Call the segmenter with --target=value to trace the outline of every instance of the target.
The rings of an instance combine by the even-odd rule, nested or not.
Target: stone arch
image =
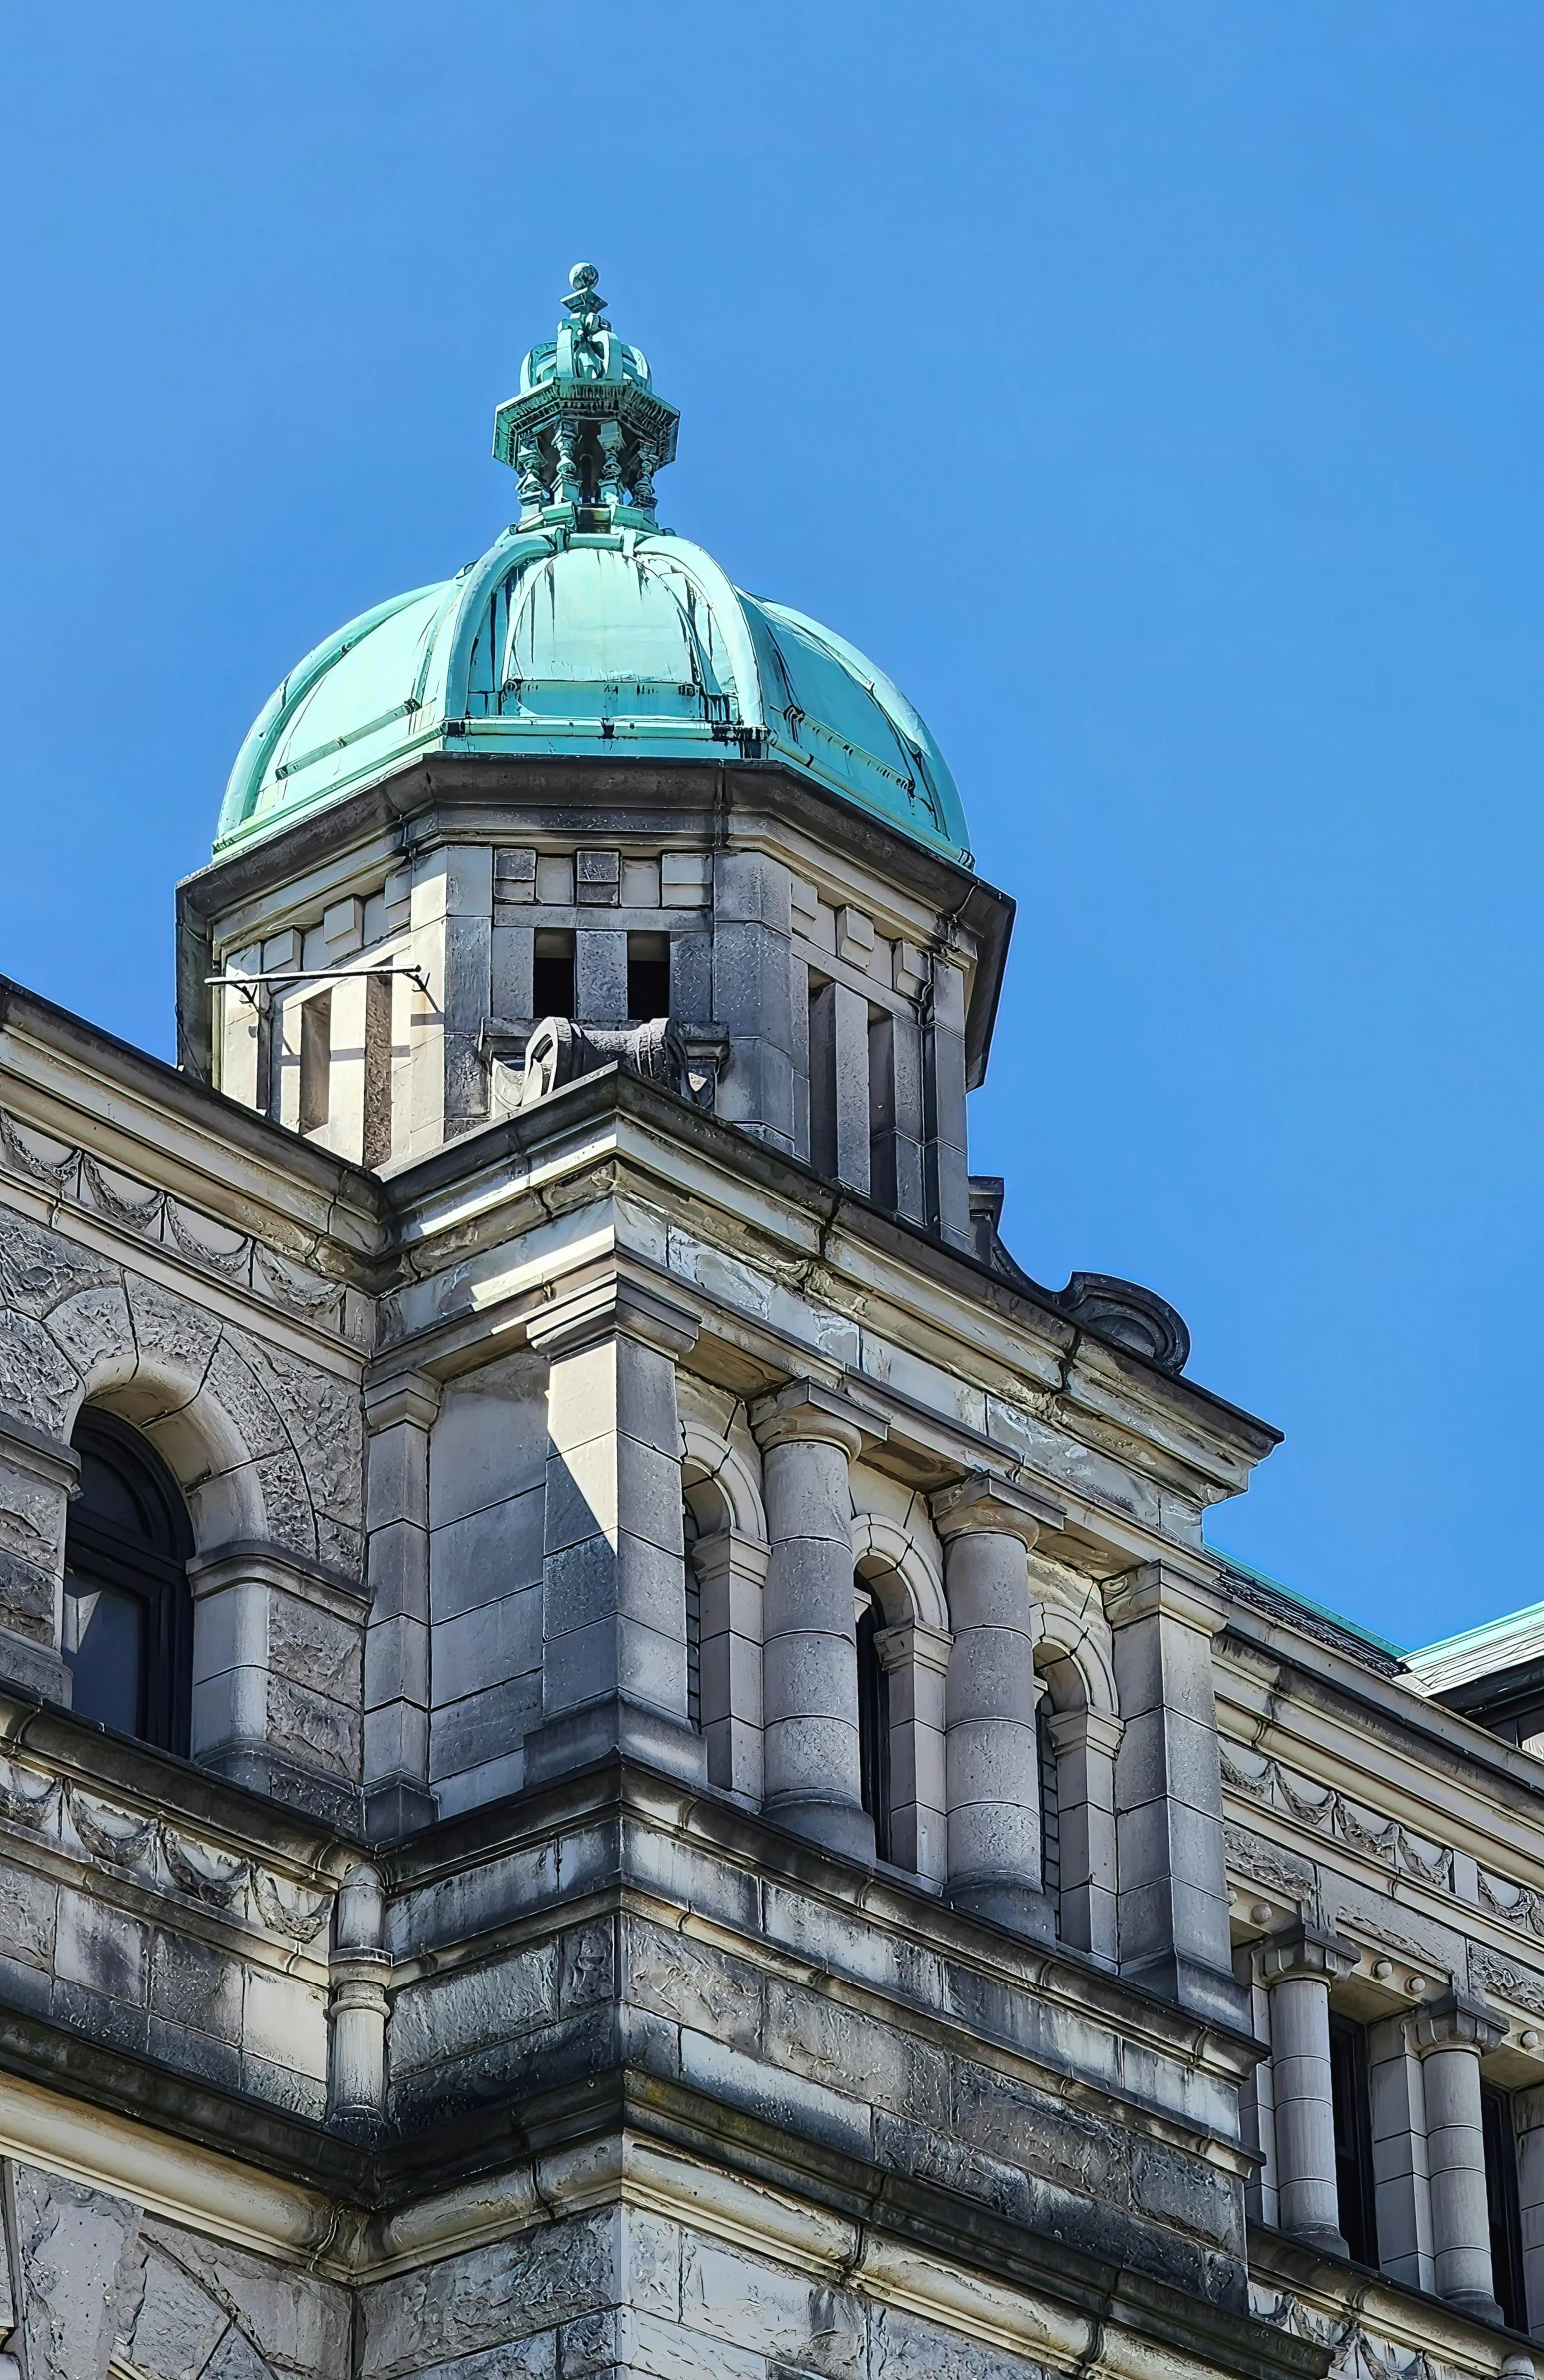
[[[919,1529],[907,1526],[861,1502],[862,1486],[855,1481],[852,1533],[854,1568],[874,1596],[891,1626],[914,1622],[947,1635],[949,1624],[941,1567],[934,1547]]]
[[[766,1543],[766,1521],[759,1480],[744,1451],[698,1416],[682,1410],[683,1492],[703,1536],[711,1536],[727,1529],[760,1543]]]

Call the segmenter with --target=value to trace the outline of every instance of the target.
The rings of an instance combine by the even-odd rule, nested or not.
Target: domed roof
[[[521,474],[522,519],[454,579],[402,595],[360,616],[317,647],[279,686],[248,734],[229,780],[214,848],[219,855],[267,835],[429,752],[702,759],[728,746],[745,758],[776,760],[931,848],[968,863],[967,828],[953,779],[925,724],[893,683],[842,638],[791,608],[738,590],[704,550],[654,525],[653,475],[674,453],[676,413],[654,395],[646,359],[610,335],[588,266],[574,268],[569,324],[526,359],[520,396],[498,409],[494,451]]]

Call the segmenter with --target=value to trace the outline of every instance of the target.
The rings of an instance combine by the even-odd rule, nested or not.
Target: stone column
[[[1474,2319],[1499,2323],[1502,2314],[1494,2295],[1482,2120],[1480,2058],[1505,2037],[1505,2026],[1483,2003],[1454,1992],[1422,2009],[1416,2025],[1417,2046],[1422,2056],[1435,2286],[1437,2294]]]
[[[1107,1594],[1123,1735],[1116,1761],[1120,1972],[1208,2019],[1246,2027],[1248,2002],[1233,1974],[1212,1666],[1212,1639],[1224,1623],[1224,1607],[1193,1577],[1166,1559],[1132,1572]]]
[[[367,1386],[365,1398],[367,1429],[367,1575],[370,1598],[364,1664],[364,1777],[367,1831],[373,1841],[390,1841],[432,1821],[438,1812],[429,1783],[430,1628],[428,1476],[429,1434],[440,1407],[439,1385],[420,1373]]]
[[[1057,1764],[1061,1865],[1059,1938],[1114,1968],[1118,1961],[1115,1761],[1123,1726],[1113,1715],[1083,1707],[1052,1713],[1045,1729]]]
[[[525,1778],[532,1784],[609,1755],[624,1754],[698,1783],[706,1779],[705,1746],[689,1719],[681,1449],[674,1360],[696,1343],[696,1319],[648,1285],[614,1276],[567,1294],[530,1320],[528,1342],[549,1360],[543,1595],[542,1723],[525,1740]]]
[[[68,1505],[79,1481],[80,1459],[72,1447],[51,1440],[19,1419],[0,1415],[0,1677],[46,1699],[69,1704],[72,1679],[62,1657],[62,1579]]]
[[[1054,1912],[1042,1887],[1041,1826],[1036,1715],[1039,1686],[1034,1667],[1034,1624],[1027,1559],[1042,1517],[1034,1501],[1006,1481],[983,1472],[933,1497],[934,1524],[945,1546],[947,1594],[953,1638],[946,1689],[946,1780],[949,1900],[956,1906],[1043,1941],[1055,1938]]]
[[[1355,1947],[1326,1931],[1304,1924],[1271,1938],[1264,1947],[1264,1975],[1270,1986],[1270,2030],[1280,2228],[1326,2252],[1343,2257],[1349,2252],[1339,2222],[1329,2028],[1329,1991],[1332,1979],[1350,1974],[1359,1962]]]
[[[372,2138],[382,2129],[386,2099],[386,2034],[388,2010],[386,1986],[392,1962],[383,1946],[384,1906],[382,1878],[376,1868],[361,1862],[347,1872],[336,1904],[334,1949],[330,1967],[328,2102],[330,2120],[354,2137]]]
[[[875,1856],[874,1823],[862,1804],[849,1465],[867,1440],[883,1439],[886,1425],[839,1392],[809,1381],[795,1381],[754,1408],[751,1419],[763,1454],[763,1488],[771,1546],[763,1608],[765,1811],[776,1822],[850,1856],[871,1862]]]

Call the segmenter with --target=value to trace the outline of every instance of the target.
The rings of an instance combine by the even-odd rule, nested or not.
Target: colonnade
[[[1339,2216],[1336,2137],[1331,2078],[1330,1998],[1332,1983],[1357,1968],[1357,1948],[1324,1930],[1304,1923],[1268,1940],[1263,1958],[1269,1991],[1276,2170],[1281,2229],[1342,2257],[1348,2252]],[[1414,2021],[1412,2044],[1422,2068],[1425,2152],[1434,2290],[1457,2310],[1487,2322],[1502,2319],[1494,2290],[1482,2107],[1481,2058],[1504,2037],[1506,2027],[1486,2006],[1456,1991],[1423,2005]]]

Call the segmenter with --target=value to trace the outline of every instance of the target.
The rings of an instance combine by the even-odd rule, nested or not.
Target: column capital
[[[1441,2048],[1464,2047],[1473,2049],[1478,2057],[1495,2048],[1506,2037],[1507,2025],[1482,2001],[1455,1990],[1420,2008],[1415,2029],[1416,2048],[1421,2055]]]
[[[883,1445],[889,1428],[882,1415],[860,1404],[840,1390],[808,1378],[795,1379],[753,1404],[750,1415],[753,1432],[762,1450],[792,1441],[809,1441],[839,1446],[853,1460],[867,1447]]]
[[[700,1334],[697,1316],[649,1284],[618,1274],[558,1293],[528,1319],[527,1336],[530,1347],[549,1356],[570,1356],[613,1336],[625,1336],[673,1359],[690,1351]]]
[[[994,1473],[979,1471],[935,1494],[930,1501],[936,1533],[944,1540],[969,1533],[1017,1536],[1029,1551],[1033,1547],[1043,1524],[1058,1525],[1062,1516],[1050,1502]]]
[[[426,1431],[431,1428],[439,1412],[442,1395],[440,1382],[417,1370],[394,1374],[366,1384],[363,1391],[366,1426],[372,1435],[405,1423]]]
[[[1116,1580],[1105,1592],[1105,1612],[1110,1625],[1116,1629],[1155,1615],[1174,1620],[1212,1638],[1226,1626],[1226,1606],[1212,1590],[1210,1579],[1166,1558],[1146,1564]]]
[[[1359,1964],[1360,1954],[1356,1946],[1326,1929],[1305,1922],[1268,1937],[1264,1945],[1264,1975],[1268,1984],[1292,1978],[1316,1977],[1328,1982],[1350,1975]]]

